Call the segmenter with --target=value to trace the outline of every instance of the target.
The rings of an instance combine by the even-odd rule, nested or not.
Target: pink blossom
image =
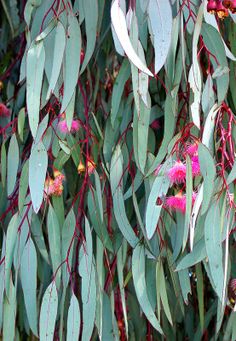
[[[198,143],[194,143],[194,144],[189,145],[186,150],[186,152],[189,156],[193,156],[197,154],[198,152]]]
[[[193,176],[197,176],[200,175],[200,166],[198,156],[193,156],[191,160],[192,162],[192,174]]]
[[[177,161],[173,167],[169,169],[169,170],[167,174],[169,178],[172,183],[181,183],[185,182],[186,178],[186,165],[181,162],[182,161]]]
[[[166,206],[174,210],[179,211],[184,214],[186,210],[186,195],[182,195],[182,193],[179,193],[174,196],[167,197],[166,200]],[[192,205],[193,205],[196,199],[197,193],[193,192],[192,197]]]
[[[58,123],[58,129],[63,133],[67,133],[69,132],[66,121],[67,120],[63,120]],[[71,128],[71,132],[74,133],[80,129],[81,125],[79,121],[77,120],[73,120],[72,123]]]
[[[5,117],[9,117],[10,115],[10,111],[6,106],[5,104],[1,103],[0,104],[0,116]]]
[[[158,119],[154,120],[151,124],[150,127],[155,130],[162,128],[161,127],[160,123]]]

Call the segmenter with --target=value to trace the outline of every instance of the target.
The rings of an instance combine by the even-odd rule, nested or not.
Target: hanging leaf
[[[33,208],[36,214],[38,212],[41,206],[43,199],[44,190],[44,186],[48,164],[48,157],[47,152],[42,142],[40,142],[36,145],[33,145],[31,151],[30,157],[29,160],[29,186],[32,202]]]
[[[26,96],[27,108],[29,120],[30,129],[33,136],[35,139],[39,121],[40,101],[44,67],[45,59],[45,52],[44,48],[43,41],[37,43],[33,42],[30,47],[27,54],[26,61],[26,89],[27,87]]]
[[[76,297],[73,292],[71,297],[70,304],[68,312],[67,325],[67,336],[66,340],[69,341],[73,340],[77,340],[79,339],[80,325],[81,321],[80,320],[80,309],[78,301]]]
[[[153,42],[155,53],[155,74],[157,74],[165,63],[169,50],[171,41],[172,25],[172,10],[170,5],[169,0],[150,0],[148,4],[148,17],[150,21],[151,29],[150,33],[153,38]]]
[[[15,341],[15,330],[16,310],[17,309],[16,302],[16,288],[13,283],[11,278],[9,284],[9,286],[8,297],[4,296],[3,311],[3,340],[11,341]]]
[[[38,319],[37,308],[37,299],[36,295],[37,283],[37,256],[35,247],[33,242],[31,238],[29,238],[26,244],[22,255],[21,262],[21,269],[20,267],[21,275],[21,280],[27,316],[31,330],[32,330],[35,336],[38,336],[38,328],[37,323]]]
[[[11,138],[9,145],[9,147],[7,157],[7,189],[8,195],[12,194],[13,191],[15,186],[17,176],[19,161],[19,149],[18,144],[15,133]]]
[[[58,296],[56,286],[54,282],[52,282],[47,288],[44,294],[42,301],[40,313],[39,327],[40,329],[40,340],[45,341],[53,341],[54,339],[54,335],[56,320],[58,304]]]
[[[142,309],[148,320],[152,325],[159,333],[163,334],[162,330],[158,321],[155,315],[148,297],[147,292],[145,278],[145,252],[144,247],[138,244],[135,248],[133,252],[132,261],[132,265],[133,281],[135,289],[136,294],[140,305]]]

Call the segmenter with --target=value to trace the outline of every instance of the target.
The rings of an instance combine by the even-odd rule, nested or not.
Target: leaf
[[[170,5],[169,0],[150,0],[148,6],[148,17],[150,21],[151,28],[151,32],[150,32],[153,37],[153,42],[155,53],[155,74],[157,74],[165,63],[169,50],[171,41],[172,25],[172,10]]]
[[[80,252],[79,273],[82,278],[82,288],[81,292],[82,302],[83,327],[82,334],[82,341],[90,340],[93,331],[95,319],[96,303],[96,290],[95,269],[92,260],[93,256],[92,251],[92,237],[89,224],[87,218],[85,220],[85,224],[86,244],[81,247]]]
[[[13,134],[10,141],[8,150],[7,159],[7,190],[8,196],[10,196],[14,190],[16,181],[19,163],[19,149],[17,140],[15,134]]]
[[[41,96],[40,97],[41,92],[43,76],[45,59],[45,52],[43,42],[42,40],[38,43],[32,42],[27,54],[26,61],[26,98],[27,108],[29,120],[30,129],[33,136],[35,139],[38,126],[39,120],[40,100]]]
[[[61,70],[62,62],[64,54],[66,42],[66,37],[65,30],[63,24],[59,21],[58,20],[57,24],[55,36],[54,52],[52,64],[52,69],[48,87],[48,91],[46,97],[48,100],[51,94],[54,90]]]
[[[188,238],[190,221],[191,217],[192,201],[193,190],[192,171],[191,160],[189,156],[187,154],[186,161],[187,168],[186,177],[186,208],[185,219],[184,230],[183,241],[182,250],[184,250],[185,249]]]
[[[25,202],[25,198],[27,193],[29,181],[29,162],[27,159],[22,168],[19,185],[19,189],[18,204],[19,211],[21,211],[23,208]]]
[[[145,252],[144,247],[138,244],[137,245],[133,252],[132,261],[132,265],[133,281],[138,301],[142,309],[148,320],[152,325],[159,333],[163,334],[162,330],[153,310],[147,294],[147,291],[145,277]]]
[[[128,57],[135,66],[142,71],[150,76],[154,76],[153,75],[149,70],[142,62],[136,53],[130,41],[127,28],[126,21],[124,13],[121,8],[119,2],[119,0],[114,0],[114,1],[111,7],[111,19],[113,26],[121,45],[123,48]]]
[[[52,282],[47,288],[44,294],[41,306],[40,315],[39,325],[40,327],[40,341],[53,341],[54,339],[54,332],[55,328],[56,320],[58,305],[58,298],[56,286],[54,282]]]
[[[81,36],[80,27],[77,19],[71,12],[68,16],[68,28],[66,44],[65,52],[64,69],[64,92],[62,104],[61,109],[61,113],[64,112],[70,102],[77,84],[79,73],[80,64],[81,42]]]
[[[121,152],[120,145],[117,145],[116,149],[112,157],[111,163],[110,174],[111,187],[113,196],[114,214],[119,227],[123,235],[133,248],[137,244],[138,240],[129,222],[126,214],[125,209],[123,194],[123,183],[122,179],[123,173],[123,157]]]
[[[8,225],[6,236],[6,241],[5,262],[5,289],[7,297],[9,298],[10,292],[10,288],[11,268],[13,259],[15,243],[16,243],[18,226],[18,214],[16,213],[11,219]]]
[[[1,179],[2,185],[5,189],[6,181],[7,165],[7,159],[5,143],[6,142],[2,143],[1,150],[1,166],[0,164],[1,172]]]
[[[200,143],[198,149],[199,159],[201,172],[203,176],[204,180],[203,187],[203,198],[202,205],[201,214],[204,214],[207,210],[209,206],[213,191],[214,187],[214,182],[216,174],[216,169],[215,164],[210,152],[209,151],[202,143]]]
[[[23,142],[24,131],[25,121],[25,108],[23,108],[19,111],[17,123],[18,133],[21,140]]]
[[[166,165],[170,162],[169,159],[167,164],[163,165],[164,170],[160,170],[160,171],[155,180],[151,189],[150,196],[149,194],[147,205],[145,217],[146,230],[147,234],[147,238],[150,239],[152,238],[155,232],[161,211],[163,204],[157,204],[157,200],[158,198],[162,198],[162,196],[165,196],[169,188],[170,184],[169,178],[167,177],[165,173],[166,169]]]
[[[54,277],[55,275],[56,285],[58,289],[60,287],[61,269],[60,267],[61,263],[61,244],[60,233],[60,229],[57,217],[53,208],[51,204],[50,203],[49,207],[47,219],[47,225],[48,235],[50,254],[52,263],[53,273]]]
[[[112,92],[111,112],[111,123],[114,128],[114,123],[116,119],[118,112],[121,100],[121,99],[126,81],[129,79],[130,75],[130,65],[126,58],[124,59],[118,74],[115,81]]]
[[[203,239],[200,239],[194,246],[192,251],[184,256],[178,264],[176,268],[176,271],[178,271],[189,268],[196,264],[200,262],[205,258],[207,257],[206,249],[205,247],[205,243]]]
[[[86,46],[86,51],[81,69],[80,73],[82,74],[82,73],[87,65],[93,53],[96,41],[97,30],[98,16],[98,4],[97,0],[82,0],[83,4],[83,9],[85,17],[86,40],[87,41]]]
[[[76,224],[75,215],[73,209],[71,209],[68,214],[63,225],[62,230],[62,261],[66,260],[67,258],[68,266],[71,267],[73,252],[73,237],[75,232]],[[68,283],[69,279],[69,277],[67,263],[62,265],[62,278],[64,287],[66,287]]]
[[[80,313],[80,309],[78,301],[76,297],[73,292],[71,297],[70,304],[68,312],[67,325],[67,336],[66,340],[69,341],[75,340],[79,340],[80,325],[81,321]]]
[[[33,208],[37,214],[42,204],[44,191],[44,186],[48,164],[48,157],[47,152],[42,142],[40,142],[36,145],[32,145],[31,153],[29,160],[29,185],[32,202]]]
[[[15,329],[16,311],[16,288],[13,283],[11,278],[10,278],[8,297],[4,296],[3,311],[3,340],[10,341],[15,341],[15,333],[16,327]]]
[[[21,280],[24,297],[25,306],[28,320],[30,327],[33,332],[35,336],[38,336],[38,328],[37,323],[38,319],[37,308],[37,300],[36,296],[37,282],[37,256],[35,247],[33,242],[31,238],[29,238],[24,248],[21,260],[21,269],[20,267],[21,274]]]
[[[45,261],[49,264],[49,258],[45,242],[42,229],[42,225],[39,220],[38,216],[35,214],[32,215],[31,226],[31,232],[37,247],[41,255]]]
[[[221,241],[221,235],[220,216],[219,205],[215,201],[210,207],[206,217],[204,230],[205,232],[205,242],[209,265],[213,282],[214,282],[216,292],[221,301],[222,299],[224,277],[222,255],[223,256]]]

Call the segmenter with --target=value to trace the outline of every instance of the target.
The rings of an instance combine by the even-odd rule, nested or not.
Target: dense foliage
[[[236,340],[236,257],[235,196],[236,88],[236,1],[195,0],[1,0],[0,51],[0,130],[1,149],[0,170],[1,175],[0,190],[1,255],[0,262],[0,329],[4,340],[120,340],[193,340]]]

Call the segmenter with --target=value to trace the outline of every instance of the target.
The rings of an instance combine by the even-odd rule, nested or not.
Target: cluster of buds
[[[208,0],[207,7],[207,11],[212,14],[216,14],[220,19],[223,19],[229,15],[229,9],[233,14],[236,13],[236,0]]]
[[[65,177],[62,173],[57,170],[54,170],[53,174],[54,178],[48,177],[45,182],[44,189],[44,191],[47,196],[52,196],[50,195],[57,196],[61,196],[63,192],[63,181]]]
[[[95,171],[96,165],[94,161],[90,160],[88,160],[87,165],[88,175],[90,175]],[[82,161],[80,161],[78,166],[77,169],[79,175],[83,174],[84,172],[85,174],[86,168]]]
[[[177,185],[181,184],[185,184],[186,180],[187,171],[186,162],[182,162],[181,160],[177,160],[172,168],[171,167],[167,173],[168,178],[169,178],[172,185],[176,184]],[[184,214],[186,210],[186,195],[180,190],[175,196],[171,196],[166,198],[165,205],[171,209],[178,211]],[[195,143],[188,146],[185,151],[185,156],[189,156],[191,160],[192,172],[193,177],[200,175],[200,166],[198,156],[198,143]],[[192,206],[194,203],[196,198],[196,194],[197,193],[193,192],[192,197]]]

